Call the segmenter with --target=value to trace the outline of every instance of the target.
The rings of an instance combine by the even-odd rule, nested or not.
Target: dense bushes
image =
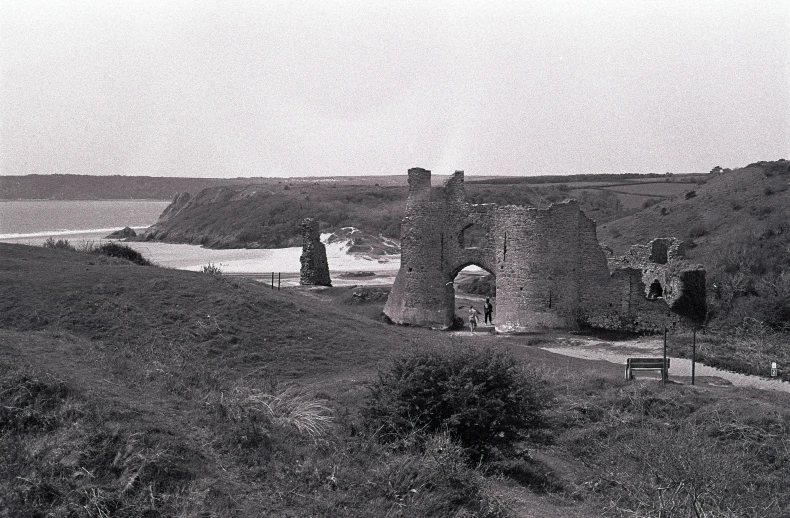
[[[488,349],[459,348],[450,350],[419,352],[409,356],[396,359],[389,370],[380,372],[378,381],[373,384],[362,413],[369,427],[377,431],[384,441],[394,441],[414,431],[432,433],[445,432],[467,450],[472,460],[488,460],[500,453],[515,454],[524,441],[545,441],[547,424],[544,414],[552,399],[544,381],[534,373],[523,370],[511,356]]]
[[[50,237],[41,245],[45,248],[57,249],[66,250],[75,250],[75,248],[70,244],[68,240],[62,239],[55,240],[53,237]]]
[[[114,242],[105,242],[97,245],[92,241],[85,241],[79,247],[79,251],[86,252],[117,258],[126,259],[139,265],[150,266],[152,263],[139,252],[127,245],[121,244]],[[77,248],[70,244],[68,240],[56,240],[50,236],[42,245],[44,248],[77,251]]]
[[[140,265],[148,266],[152,264],[140,253],[127,245],[120,244],[113,242],[108,242],[100,245],[94,249],[94,253],[107,256],[125,259]]]

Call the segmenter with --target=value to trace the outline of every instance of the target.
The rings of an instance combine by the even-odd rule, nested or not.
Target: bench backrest
[[[659,369],[665,366],[663,358],[627,358],[627,365],[632,368],[654,368]],[[668,369],[670,366],[670,360],[668,357],[666,360],[666,368]]]

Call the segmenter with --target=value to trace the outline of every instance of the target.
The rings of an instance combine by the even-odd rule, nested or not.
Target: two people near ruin
[[[468,322],[470,329],[471,333],[474,333],[478,325],[479,321],[479,312],[472,306],[470,306],[469,311]],[[490,298],[486,298],[484,305],[484,322],[486,325],[493,324],[493,320],[492,316],[493,310],[493,306],[491,302],[490,303]]]

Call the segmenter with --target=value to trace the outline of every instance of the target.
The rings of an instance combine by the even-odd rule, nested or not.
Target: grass
[[[534,337],[459,336],[379,323],[373,310],[383,304],[376,291],[355,296],[355,288],[273,290],[242,280],[160,268],[140,268],[128,262],[67,250],[0,244],[0,454],[0,516],[221,516],[523,516],[528,512],[551,518],[571,516],[696,516],[787,516],[790,506],[782,485],[788,480],[789,398],[780,392],[767,394],[725,387],[661,385],[648,379],[625,382],[621,366],[557,356],[525,343]],[[409,351],[451,348],[458,339],[490,344],[522,364],[532,363],[556,397],[546,414],[555,443],[530,449],[530,457],[506,456],[486,465],[471,465],[451,435],[442,432],[426,437],[406,433],[397,442],[381,443],[377,431],[365,427],[360,412],[378,370]]]
[[[764,402],[758,404],[740,395],[727,402],[711,390],[690,389],[686,387],[615,381],[583,377],[566,382],[571,386],[559,391],[561,403],[557,411],[557,420],[565,431],[557,441],[591,468],[591,476],[579,483],[576,490],[599,499],[603,516],[783,516],[790,512],[790,497],[780,488],[782,480],[790,476],[790,414],[786,405],[779,406]]]
[[[703,334],[698,332],[696,338],[696,358],[698,362],[717,368],[747,374],[769,377],[772,362],[776,362],[780,366],[777,378],[790,382],[790,335],[786,332],[776,331],[754,319],[748,319],[740,326],[713,334]],[[692,358],[692,337],[691,333],[677,335],[669,342],[668,355],[684,358]]]

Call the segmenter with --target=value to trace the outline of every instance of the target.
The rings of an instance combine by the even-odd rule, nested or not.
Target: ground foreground
[[[784,487],[790,476],[790,399],[786,393],[704,384],[675,383],[664,386],[648,376],[632,382],[622,380],[622,368],[614,363],[557,355],[540,348],[558,345],[557,337],[538,335],[511,337],[442,333],[388,325],[379,319],[386,290],[348,287],[323,290],[274,290],[246,280],[134,265],[125,261],[74,252],[0,244],[0,516],[549,516],[789,516],[790,498]],[[528,445],[530,456],[477,466],[465,465],[447,437],[438,436],[428,445],[383,445],[358,414],[378,369],[388,367],[392,358],[419,350],[464,346],[506,350],[547,380],[554,396],[549,416],[553,441],[543,446]]]

